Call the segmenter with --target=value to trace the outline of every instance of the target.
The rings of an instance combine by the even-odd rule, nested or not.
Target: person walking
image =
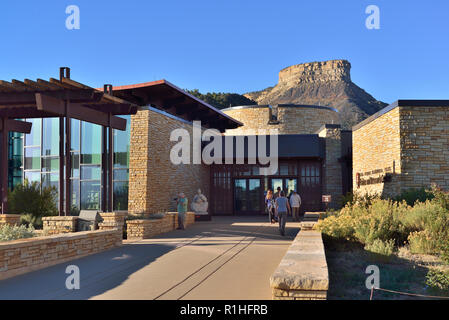
[[[181,192],[177,200],[178,221],[178,228],[176,229],[183,230],[185,229],[185,216],[187,211],[188,205],[188,200],[183,192]]]
[[[292,211],[293,220],[295,221],[299,221],[300,219],[300,208],[302,201],[300,195],[295,191],[297,190],[293,190],[292,194],[290,197],[290,204]]]
[[[273,196],[273,192],[270,188],[267,192],[267,194],[265,200],[266,206],[269,216],[269,220],[272,224],[275,223],[274,212],[275,212],[275,208]]]
[[[285,197],[285,192],[281,191],[279,197],[275,199],[276,205],[276,209],[278,217],[280,234],[283,236],[285,235],[285,227],[286,223],[287,215],[290,210],[290,205],[288,200],[289,199]]]
[[[281,192],[281,188],[279,187],[277,187],[277,192],[274,194],[273,198],[275,199],[279,197]]]

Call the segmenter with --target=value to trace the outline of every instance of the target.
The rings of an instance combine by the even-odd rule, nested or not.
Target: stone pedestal
[[[124,227],[125,221],[125,217],[129,214],[126,212],[112,212],[108,213],[100,213],[100,215],[103,219],[103,222],[99,223],[99,229],[102,230],[106,230],[119,229],[122,233]]]
[[[76,232],[76,229],[78,217],[74,216],[53,216],[49,217],[42,217],[43,223],[43,230],[45,234],[52,235],[64,233],[69,233]]]
[[[6,215],[0,215],[0,226],[5,225],[20,225],[20,215],[8,214],[4,214]]]

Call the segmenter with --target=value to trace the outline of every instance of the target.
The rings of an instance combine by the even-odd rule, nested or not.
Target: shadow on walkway
[[[36,299],[40,300],[55,299],[76,299],[83,300],[99,295],[120,285],[134,273],[155,261],[162,256],[175,249],[198,238],[206,241],[197,241],[188,245],[201,246],[222,245],[236,242],[235,237],[248,237],[248,242],[256,236],[258,240],[262,242],[272,240],[280,240],[291,241],[296,235],[299,230],[297,223],[291,226],[287,224],[286,237],[281,237],[276,224],[271,225],[261,218],[219,217],[210,222],[198,222],[185,231],[176,230],[151,239],[133,243],[127,242],[122,247],[79,259],[9,279],[0,281],[0,299],[6,300],[23,299]],[[77,265],[80,270],[80,290],[67,290],[65,284],[66,280],[69,275],[65,273],[66,267],[70,265]],[[212,237],[229,238],[229,240],[210,238]]]

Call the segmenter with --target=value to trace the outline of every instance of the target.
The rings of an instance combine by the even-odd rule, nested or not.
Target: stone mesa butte
[[[282,69],[279,73],[279,78],[278,82],[274,87],[270,87],[263,90],[244,94],[244,96],[255,101],[260,105],[295,104],[318,105],[332,107],[339,111],[340,121],[343,127],[349,129],[353,126],[386,106],[387,104],[377,100],[364,90],[352,82],[350,73],[351,65],[348,60],[329,60],[329,61],[298,64]]]

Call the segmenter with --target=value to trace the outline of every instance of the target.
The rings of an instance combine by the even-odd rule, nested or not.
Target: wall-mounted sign
[[[325,203],[330,203],[332,199],[331,195],[322,195],[322,202]]]

